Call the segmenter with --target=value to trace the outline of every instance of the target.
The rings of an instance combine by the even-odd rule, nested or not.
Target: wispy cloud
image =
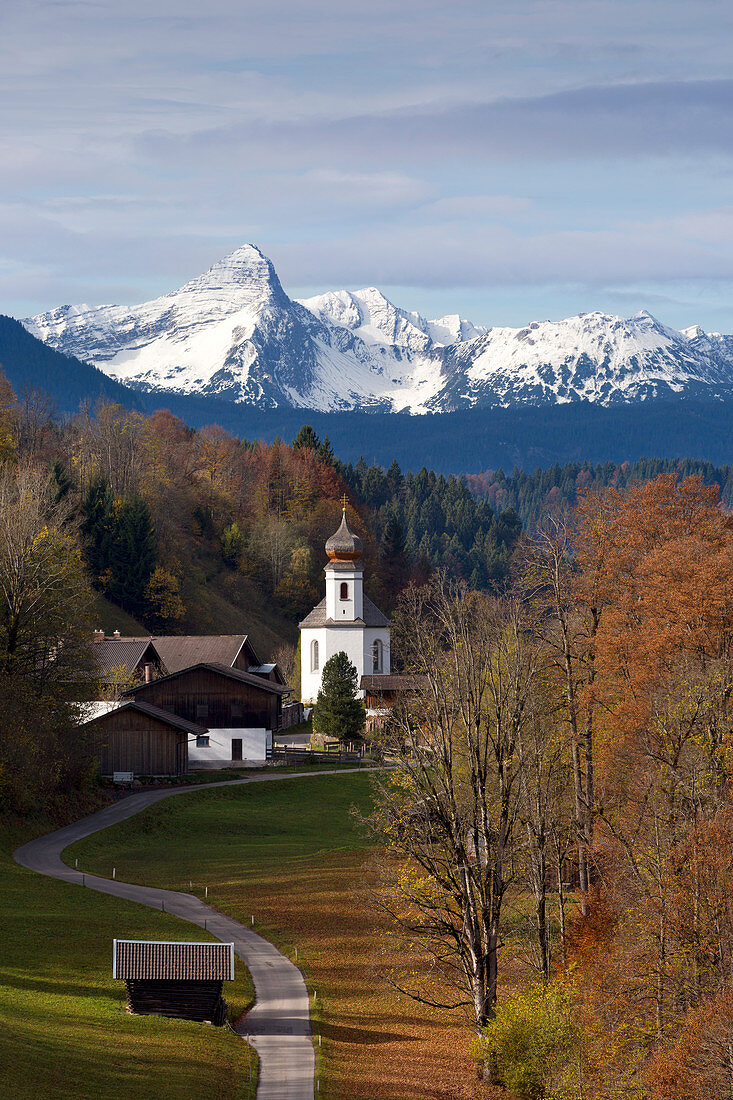
[[[716,0],[492,0],[375,0],[367,6],[326,0],[211,0],[204,6],[180,0],[28,0],[0,7],[0,308],[20,314],[74,299],[138,298],[169,289],[244,240],[255,240],[275,259],[287,286],[382,283],[414,289],[413,306],[440,288],[463,287],[469,299],[480,291],[538,301],[545,285],[554,303],[570,284],[586,292],[634,296],[640,283],[669,304],[668,320],[683,323],[690,284],[713,289],[733,277],[730,183],[733,166],[733,11]],[[719,311],[716,290],[695,296],[702,310]]]

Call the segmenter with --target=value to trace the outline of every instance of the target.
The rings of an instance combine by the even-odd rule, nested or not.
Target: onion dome
[[[352,562],[358,560],[362,554],[362,540],[350,529],[346,517],[346,510],[344,506],[341,524],[337,531],[327,541],[325,545],[326,553],[332,562]]]

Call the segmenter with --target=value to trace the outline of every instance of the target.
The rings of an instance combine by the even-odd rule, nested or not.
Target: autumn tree
[[[0,468],[0,804],[21,813],[63,785],[78,783],[88,766],[83,736],[77,727],[79,710],[69,699],[83,700],[92,694],[96,676],[90,642],[90,594],[79,549],[66,507],[58,504],[48,474],[38,469],[8,465]]]

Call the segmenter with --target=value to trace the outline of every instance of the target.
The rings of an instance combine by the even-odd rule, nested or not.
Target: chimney
[[[115,630],[113,634],[114,639],[120,639],[121,635],[119,630]]]
[[[105,640],[105,634],[103,630],[98,629],[93,631],[93,642],[97,643],[101,642]]]
[[[150,683],[153,678],[153,665],[150,663],[145,663],[144,669],[145,683]]]

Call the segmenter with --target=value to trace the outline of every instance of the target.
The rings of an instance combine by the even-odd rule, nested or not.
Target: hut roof
[[[113,978],[129,980],[218,981],[234,979],[234,943],[200,943],[165,941],[115,940],[113,946]]]

